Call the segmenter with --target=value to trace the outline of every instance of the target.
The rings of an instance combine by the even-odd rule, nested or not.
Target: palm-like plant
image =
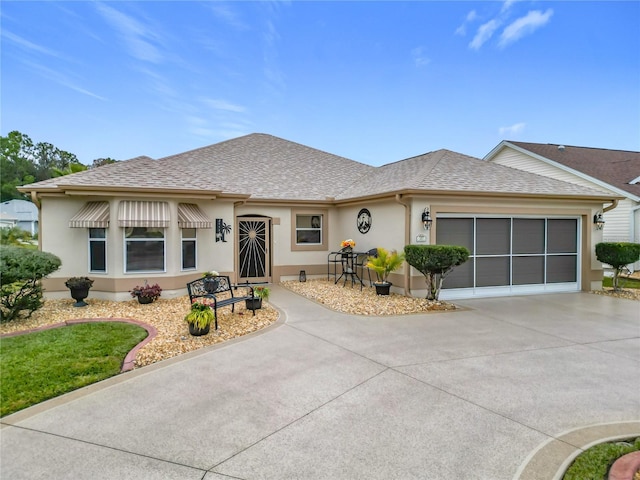
[[[369,257],[366,266],[375,272],[379,283],[388,283],[388,275],[401,267],[405,260],[404,252],[399,254],[396,250],[389,251],[380,247],[377,250],[377,256],[373,256]]]

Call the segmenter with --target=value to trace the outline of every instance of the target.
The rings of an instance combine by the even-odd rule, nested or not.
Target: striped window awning
[[[212,221],[196,204],[178,203],[178,224],[180,228],[197,228],[208,229],[212,228]]]
[[[165,228],[169,226],[170,216],[169,206],[167,202],[137,201],[123,201],[119,202],[118,221],[119,227],[150,227]]]
[[[110,210],[108,202],[101,201],[99,202],[88,202],[69,220],[69,227],[74,228],[108,228],[110,217]]]

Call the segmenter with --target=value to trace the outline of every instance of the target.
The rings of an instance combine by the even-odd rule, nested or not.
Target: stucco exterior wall
[[[587,204],[568,200],[561,202],[555,199],[543,200],[518,200],[510,199],[506,203],[504,198],[485,198],[463,197],[457,198],[430,196],[412,198],[411,207],[411,244],[435,244],[438,224],[437,216],[446,214],[544,217],[542,216],[565,216],[580,218],[579,239],[581,259],[579,278],[581,290],[600,289],[603,272],[601,263],[595,258],[595,244],[602,241],[602,231],[596,230],[592,222],[593,215],[602,208],[598,203]],[[426,296],[426,286],[423,275],[411,267],[409,284],[412,295],[419,297]],[[428,231],[424,231],[420,219],[424,207],[429,207],[433,223]],[[426,235],[426,242],[416,242],[418,235]]]

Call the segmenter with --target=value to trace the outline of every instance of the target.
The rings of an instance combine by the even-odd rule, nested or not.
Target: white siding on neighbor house
[[[608,242],[628,242],[633,240],[633,233],[631,232],[630,225],[632,208],[635,203],[628,199],[624,199],[619,202],[617,207],[614,209],[604,213],[605,225],[603,229],[603,241]]]
[[[505,148],[493,158],[492,162],[509,167],[525,171],[547,177],[575,184],[605,192],[611,193],[605,188],[561,169],[548,164],[542,161],[509,148]]]

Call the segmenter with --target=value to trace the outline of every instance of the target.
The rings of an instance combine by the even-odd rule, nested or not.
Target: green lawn
[[[619,285],[621,288],[636,289],[640,288],[640,279],[622,277],[622,275],[619,279]],[[612,288],[612,277],[603,277],[603,287]]]
[[[139,326],[117,322],[101,322],[74,325],[13,337],[0,339],[0,417],[10,414],[38,403],[115,375],[120,373],[122,363],[128,352],[147,336],[147,331]]]
[[[565,473],[563,480],[606,480],[609,469],[616,459],[628,453],[640,450],[640,437],[635,439],[623,442],[614,442],[599,444],[588,449],[577,457]]]

